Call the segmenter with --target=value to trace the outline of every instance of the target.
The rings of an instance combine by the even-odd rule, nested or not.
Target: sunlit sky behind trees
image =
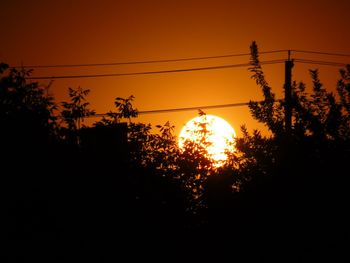
[[[285,257],[291,262],[349,262],[349,229],[348,210],[350,197],[348,165],[350,158],[350,55],[349,19],[350,1],[310,0],[281,1],[255,0],[184,0],[94,1],[82,0],[38,1],[11,0],[0,2],[0,124],[0,143],[2,151],[2,184],[4,221],[1,232],[9,260],[59,262],[74,258],[86,262],[114,261],[118,258],[139,256],[145,262],[147,255],[153,258],[178,257],[180,261],[192,254],[197,261],[204,262],[212,255],[219,263],[222,256],[254,262],[269,262]],[[216,115],[232,124],[239,138],[227,143],[233,131],[219,135],[229,136],[220,141],[215,136],[215,128],[223,132],[225,125],[215,125],[210,115]],[[288,52],[294,61],[293,79],[297,84],[283,88]],[[204,121],[193,122],[180,145],[177,137],[183,125],[199,114]],[[136,107],[141,112],[148,111],[190,107],[196,110],[137,115]],[[208,109],[200,106],[235,104],[245,106]],[[105,119],[84,117],[112,111]],[[211,153],[214,141],[226,146]],[[26,75],[30,68],[34,69],[31,76]],[[95,124],[87,128],[81,124]]]
[[[333,1],[328,0],[264,1],[209,0],[149,1],[67,1],[14,0],[2,2],[0,10],[1,24],[0,60],[13,66],[28,65],[46,65],[104,63],[157,60],[249,53],[249,46],[254,39],[261,51],[292,49],[342,53],[350,54],[350,38],[348,32],[348,12],[350,8],[350,2],[345,0]],[[262,99],[261,92],[252,79],[246,67],[163,74],[94,78],[60,79],[54,81],[50,90],[58,102],[68,99],[68,87],[81,87],[90,89],[89,101],[98,114],[113,110],[115,97],[135,96],[134,106],[142,111],[157,109],[177,108],[245,102]],[[143,64],[106,67],[34,69],[33,76],[46,76],[117,73],[165,70],[239,64],[249,62],[249,56],[216,59],[153,64]],[[321,80],[329,90],[335,89],[339,67],[296,63],[293,72],[293,80],[310,83],[308,68],[319,68]],[[227,120],[240,135],[239,126],[245,124],[251,129],[256,128],[263,129],[263,125],[259,125],[250,116],[248,106],[241,107],[205,110],[206,113],[217,115]],[[175,125],[177,134],[186,122],[197,115],[196,111],[179,112],[145,115],[140,115],[138,121],[155,124],[164,124],[168,119]],[[282,97],[284,77],[284,63],[263,66],[267,79],[278,97]],[[292,58],[297,58],[348,63],[349,57],[325,56],[292,52]],[[287,59],[287,52],[261,55],[261,60]],[[40,80],[44,85],[50,80]]]

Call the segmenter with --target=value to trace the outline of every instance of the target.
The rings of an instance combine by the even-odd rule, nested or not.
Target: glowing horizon
[[[215,164],[215,166],[220,166],[224,164],[227,159],[227,151],[234,151],[233,145],[236,135],[234,128],[225,120],[217,116],[211,115],[203,115],[194,118],[187,122],[181,130],[178,141],[180,149],[183,149],[185,140],[189,140],[207,148],[208,154]],[[205,142],[203,142],[203,134],[201,134],[201,124],[206,124],[207,131],[203,131],[207,138],[204,138]],[[209,146],[205,144],[209,142]]]

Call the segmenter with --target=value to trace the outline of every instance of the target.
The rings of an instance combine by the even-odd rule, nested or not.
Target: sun
[[[206,147],[209,157],[214,162],[215,166],[222,166],[227,159],[226,151],[233,151],[235,147],[233,147],[236,134],[232,126],[228,122],[221,118],[213,115],[204,115],[194,118],[187,122],[180,132],[179,139],[179,147],[184,150],[184,142],[187,140],[200,144],[202,146]]]

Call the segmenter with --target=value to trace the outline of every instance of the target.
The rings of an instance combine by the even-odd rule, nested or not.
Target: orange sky
[[[223,0],[167,0],[83,1],[10,0],[0,4],[1,27],[0,60],[11,65],[36,65],[102,63],[130,61],[169,59],[222,55],[249,52],[249,45],[255,39],[261,51],[281,49],[297,49],[333,52],[350,53],[350,39],[348,29],[348,13],[350,9],[350,1],[297,0],[293,1]],[[217,70],[149,75],[97,78],[55,80],[51,89],[58,102],[67,99],[67,88],[80,86],[91,89],[89,100],[96,111],[102,113],[112,109],[115,97],[135,96],[135,106],[140,110],[147,110],[233,103],[262,99],[261,94],[246,68],[232,68]],[[34,71],[34,76],[51,75],[60,75],[95,74],[160,70],[212,66],[242,63],[248,62],[248,57],[209,60],[205,61],[192,61],[151,65],[149,64],[81,69],[40,69]],[[263,127],[252,120],[247,107],[238,107],[212,110],[206,110],[207,113],[218,115],[232,124],[239,135],[239,125],[246,124],[250,129]],[[296,63],[293,72],[293,80],[309,82],[307,69],[319,67],[321,79],[330,89],[334,89],[337,78],[338,68],[322,66],[307,65]],[[197,111],[141,115],[138,121],[162,124],[169,120],[175,125],[177,134],[184,123],[197,115]],[[284,78],[284,64],[264,65],[267,78],[276,93],[281,97]],[[350,62],[340,58],[301,54],[295,54],[295,57],[335,61]],[[261,60],[285,59],[287,54],[261,55]]]

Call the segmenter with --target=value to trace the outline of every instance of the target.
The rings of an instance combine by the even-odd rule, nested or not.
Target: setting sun
[[[179,138],[179,147],[183,149],[185,141],[189,141],[197,143],[202,146],[206,147],[206,149],[210,157],[218,167],[219,166],[223,165],[227,158],[226,151],[233,151],[234,147],[233,146],[235,136],[236,138],[236,134],[232,126],[228,122],[221,118],[213,115],[204,115],[194,118],[187,122],[185,126],[181,130]]]

